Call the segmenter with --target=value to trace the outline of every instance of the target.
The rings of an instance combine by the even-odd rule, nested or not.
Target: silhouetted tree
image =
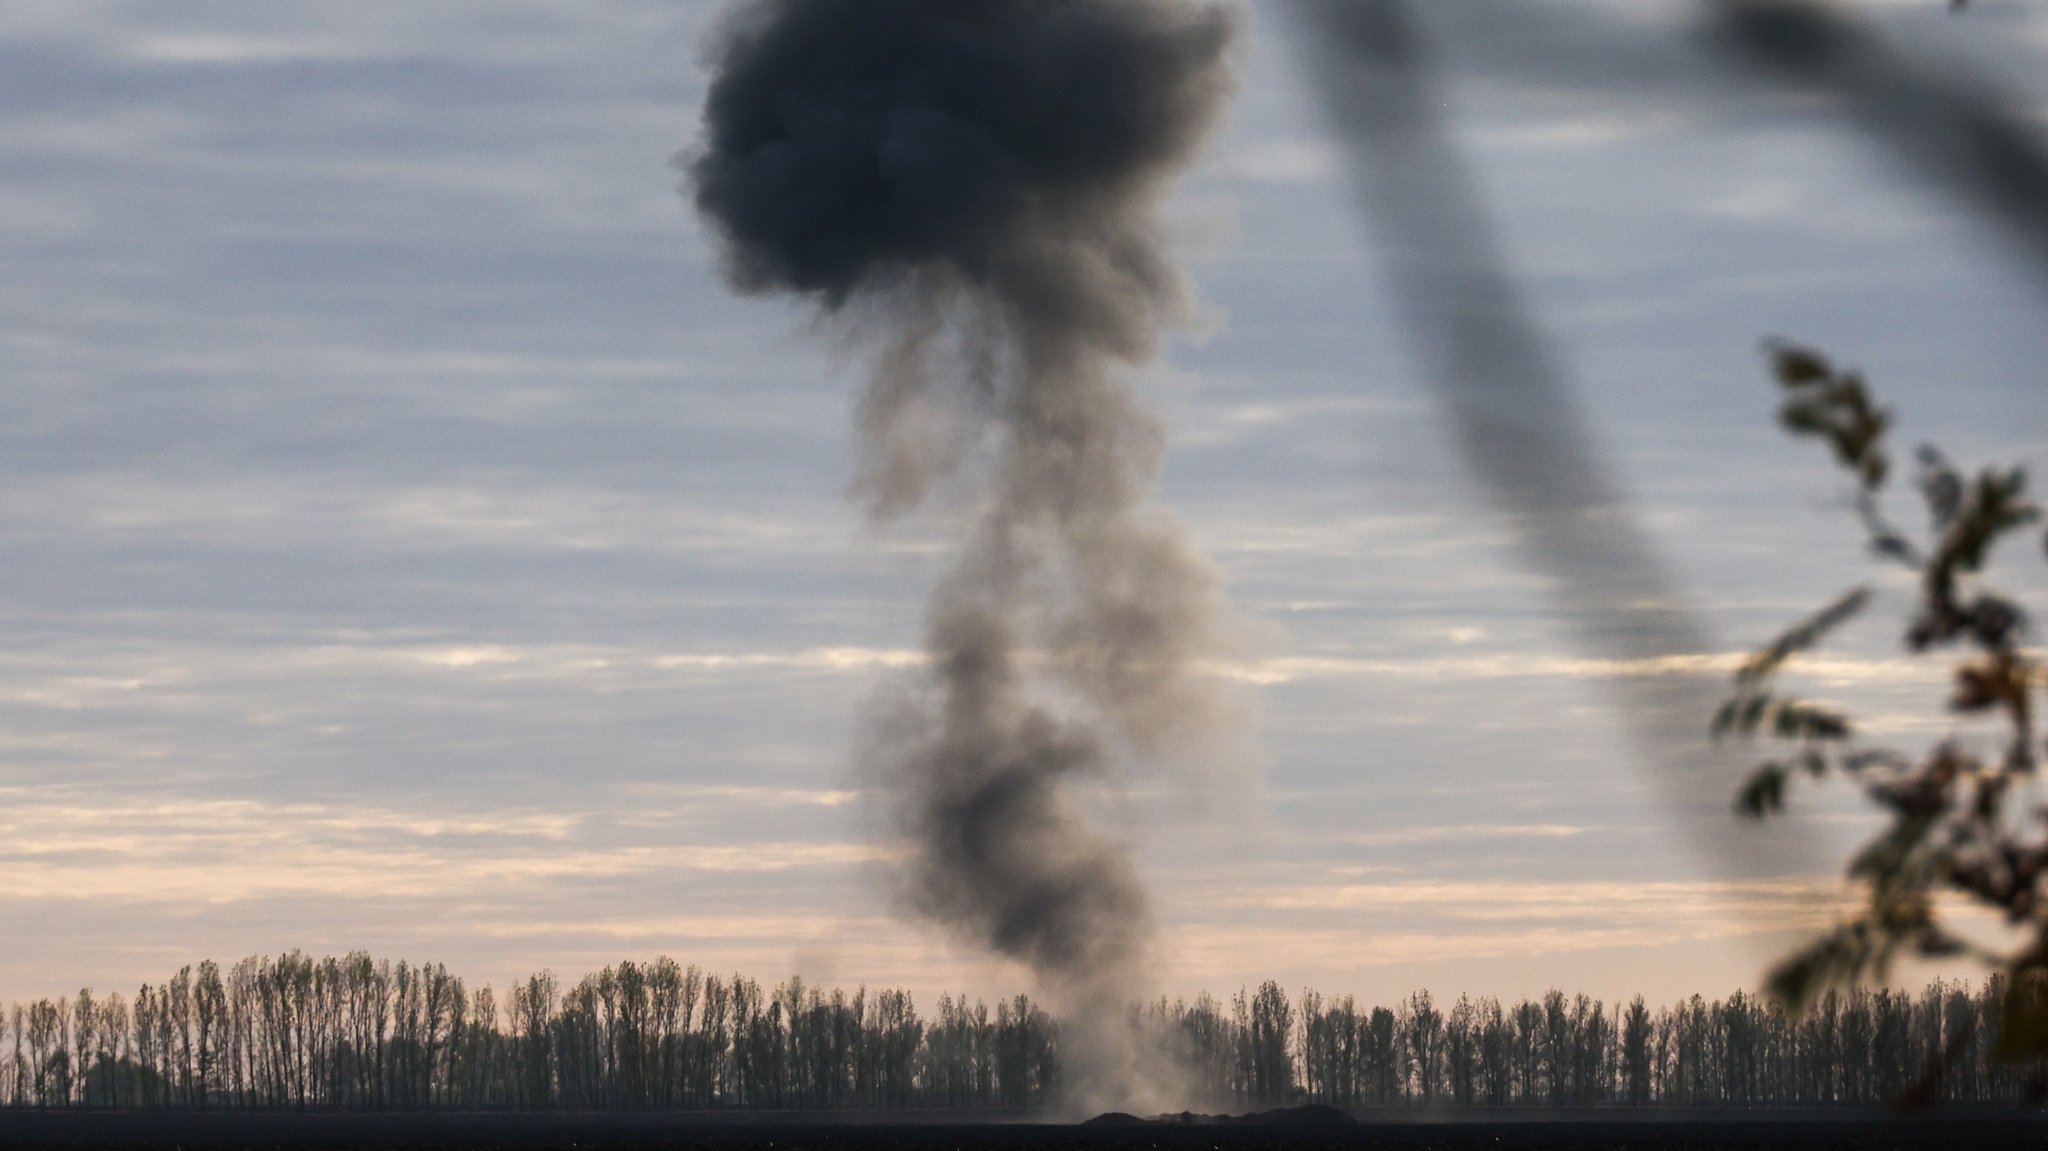
[[[440,964],[389,963],[360,953],[315,961],[298,953],[246,959],[226,971],[207,962],[124,999],[91,991],[0,1010],[0,1105],[358,1109],[821,1107],[1031,1109],[1061,1098],[1059,1023],[1023,995],[989,1006],[948,994],[927,1022],[903,990],[828,992],[793,978],[771,989],[742,975],[714,978],[666,959],[604,968],[563,991],[547,972],[515,984],[503,1007],[489,986],[473,992]],[[1938,982],[1917,996],[1855,988],[1824,994],[1804,1016],[1742,993],[1651,1010],[1639,997],[1622,1008],[1556,991],[1512,1004],[1461,996],[1447,1013],[1423,990],[1388,1009],[1308,990],[1292,1003],[1273,982],[1235,996],[1227,1013],[1212,997],[1152,1004],[1136,1014],[1140,1031],[1213,1108],[1268,1107],[1305,1099],[1345,1106],[1873,1104],[1913,1087],[1931,1098],[1980,1102],[2023,1098],[2032,1073],[1994,1059],[1998,1017],[2021,993],[1999,975],[1978,989]],[[190,1047],[179,1024],[179,997],[189,997]]]

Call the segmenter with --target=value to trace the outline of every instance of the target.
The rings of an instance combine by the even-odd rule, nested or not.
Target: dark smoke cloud
[[[1225,57],[1233,26],[1217,7],[1183,0],[756,0],[737,9],[726,28],[706,109],[707,146],[689,166],[697,207],[722,235],[736,289],[804,295],[875,349],[875,374],[859,409],[862,493],[884,518],[974,483],[974,523],[929,607],[930,691],[878,713],[866,761],[900,798],[914,906],[999,953],[1029,964],[1065,1009],[1084,1104],[1143,1102],[1145,1072],[1122,1019],[1145,990],[1152,921],[1146,891],[1124,847],[1089,826],[1076,784],[1108,775],[1124,756],[1180,769],[1247,764],[1249,710],[1219,678],[1234,638],[1216,576],[1175,521],[1148,505],[1162,436],[1116,373],[1155,354],[1162,328],[1185,316],[1181,282],[1163,248],[1155,210],[1169,178],[1189,160],[1231,90]]]
[[[1230,29],[1214,10],[1177,11],[1171,4],[978,0],[868,0],[860,3],[783,1],[753,4],[736,15],[706,110],[709,149],[692,167],[698,207],[725,231],[737,287],[816,294],[833,308],[881,280],[938,268],[1035,312],[1049,325],[1095,327],[1083,305],[1107,305],[1104,328],[1122,328],[1112,341],[1125,347],[1148,342],[1152,328],[1129,313],[1158,303],[1170,278],[1147,228],[1133,228],[1157,185],[1192,151],[1229,86],[1218,63]],[[1079,247],[1123,266],[1098,269],[1078,267]],[[1064,301],[1041,294],[1053,286],[1085,290],[1082,300]]]

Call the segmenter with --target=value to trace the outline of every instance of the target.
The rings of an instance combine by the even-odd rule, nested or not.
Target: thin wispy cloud
[[[1525,839],[1544,840],[1570,839],[1599,829],[1565,824],[1464,824],[1405,828],[1399,830],[1358,833],[1347,838],[1356,845],[1368,847],[1399,847],[1449,843],[1464,845],[1488,841]]]
[[[949,525],[873,532],[847,515],[849,355],[797,317],[730,302],[671,160],[697,140],[710,0],[164,5],[25,0],[0,7],[0,65],[23,96],[0,122],[0,544],[0,924],[27,924],[0,959],[0,999],[151,980],[200,954],[375,946],[493,978],[662,952],[726,967],[1005,992],[1021,983],[895,916],[871,878],[894,848],[846,752],[861,708],[923,672],[918,606]],[[2048,357],[2037,290],[1927,189],[1892,180],[1825,107],[1731,98],[1672,32],[1689,1],[1423,4],[1446,47],[1454,115],[1516,264],[1579,377],[1624,484],[1713,628],[1701,651],[1645,663],[1574,656],[1469,484],[1409,365],[1308,90],[1274,37],[1293,0],[1258,0],[1228,121],[1165,217],[1201,308],[1199,330],[1127,382],[1162,413],[1161,499],[1214,558],[1229,602],[1287,637],[1254,655],[1204,665],[1265,705],[1269,796],[1224,835],[1141,778],[1115,819],[1156,889],[1173,991],[1275,978],[1361,992],[1478,954],[1470,980],[1626,988],[1653,966],[1731,988],[1749,977],[1734,939],[1753,908],[1819,915],[1825,890],[1693,886],[1599,699],[1605,680],[1732,673],[1744,650],[1869,571],[1826,464],[1777,441],[1755,341],[1774,332],[1821,340],[1879,380],[1903,427],[1973,462],[2017,462],[2048,438],[2034,367]],[[1853,707],[1874,737],[1929,741],[1955,733],[1941,669],[1898,656],[1883,627],[1793,666],[1799,689]],[[1882,6],[1897,29],[1972,58],[2042,99],[2039,15],[2001,4],[1952,22],[1918,2]],[[1851,836],[1853,797],[1815,793],[1817,835]]]

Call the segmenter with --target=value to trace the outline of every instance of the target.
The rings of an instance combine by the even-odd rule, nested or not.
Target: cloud
[[[652,782],[623,785],[620,790],[624,794],[662,803],[667,809],[623,818],[629,821],[635,818],[651,821],[673,815],[674,805],[681,805],[704,814],[716,814],[746,807],[797,807],[842,808],[857,802],[862,794],[855,790],[836,788],[818,789],[739,785]]]
[[[674,186],[703,82],[689,64],[709,0],[454,0],[314,5],[17,0],[0,6],[0,62],[27,97],[0,124],[0,372],[0,542],[0,923],[0,991],[134,985],[207,953],[366,945],[493,979],[662,951],[770,977],[801,947],[836,954],[844,978],[1021,990],[1018,974],[981,970],[861,896],[872,854],[841,748],[866,693],[921,666],[914,600],[932,561],[928,538],[846,529],[839,349],[781,315],[729,305]],[[1237,237],[1195,276],[1230,327],[1133,383],[1168,409],[1166,494],[1228,573],[1233,599],[1294,629],[1293,651],[1216,670],[1263,687],[1277,756],[1272,856],[1318,864],[1195,873],[1176,853],[1215,854],[1214,837],[1163,819],[1146,831],[1172,898],[1168,941],[1214,990],[1269,970],[1337,988],[1399,960],[1480,949],[1569,989],[1600,955],[1738,929],[1589,889],[1544,888],[1664,850],[1658,816],[1622,788],[1629,762],[1580,684],[1683,669],[1566,656],[1428,419],[1314,117],[1280,51],[1248,51],[1235,125],[1201,173],[1197,195],[1235,203]],[[1867,569],[1826,467],[1775,439],[1754,340],[1770,331],[1823,340],[1866,367],[1908,431],[1975,463],[2020,459],[2048,438],[2033,367],[2048,357],[2036,294],[1912,187],[1891,184],[1819,111],[1730,102],[1661,20],[1690,0],[1424,7],[1460,73],[1453,112],[1482,146],[1487,196],[1546,314],[1560,324],[1627,474],[1721,634],[1694,657],[1709,675]],[[1941,737],[1944,665],[1895,658],[1884,637],[1795,665],[1798,682],[1850,702],[1875,738]],[[1914,32],[2040,86],[2041,21],[2010,4],[1954,21],[1916,0]],[[1766,894],[1661,890],[1679,912],[1770,902]],[[1522,897],[1574,926],[1512,918]],[[1721,959],[1711,978],[1733,984],[1754,972]]]
[[[197,901],[210,906],[294,896],[396,904],[453,897],[489,901],[507,889],[544,889],[572,883],[621,882],[647,876],[765,874],[854,867],[893,857],[888,847],[827,840],[735,840],[700,822],[694,837],[680,820],[630,830],[598,811],[479,811],[434,813],[363,805],[284,803],[247,800],[106,799],[13,788],[0,791],[0,886],[14,905],[79,898],[107,906]],[[728,788],[718,793],[718,817],[729,826],[765,795],[767,808],[786,806],[788,792]]]
[[[367,53],[364,45],[341,39],[203,33],[195,34],[160,34],[140,36],[124,45],[124,54],[135,60],[171,64],[265,64],[362,59]]]
[[[1345,678],[1468,682],[1507,679],[1557,678],[1578,680],[1733,674],[1751,655],[1747,652],[1682,655],[1630,660],[1571,657],[1537,653],[1507,652],[1487,655],[1390,657],[1288,656],[1231,667],[1229,673],[1250,682],[1275,685],[1306,679]],[[1951,672],[1937,661],[1900,658],[1861,659],[1848,657],[1802,656],[1792,667],[1797,678],[1830,686],[1873,685],[1932,687],[1946,683]]]
[[[1328,141],[1311,138],[1245,141],[1233,147],[1221,148],[1197,170],[1196,179],[1216,179],[1254,183],[1315,183],[1331,180],[1342,170],[1339,155]]]
[[[1685,122],[1666,109],[1629,112],[1614,111],[1518,123],[1498,123],[1479,126],[1467,134],[1473,145],[1483,150],[1536,152],[1580,150],[1615,146],[1662,134],[1669,135],[1682,130]]]
[[[1380,832],[1357,833],[1347,837],[1348,842],[1361,846],[1379,847],[1450,843],[1465,847],[1483,841],[1525,839],[1550,840],[1575,838],[1597,829],[1564,824],[1467,824],[1457,825],[1412,827]]]

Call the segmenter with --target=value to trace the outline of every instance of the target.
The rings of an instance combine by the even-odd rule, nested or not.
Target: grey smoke
[[[1154,356],[1163,329],[1184,316],[1183,286],[1162,245],[1156,210],[1170,178],[1190,159],[1232,88],[1225,60],[1233,24],[1218,7],[1179,0],[752,0],[729,17],[705,111],[707,144],[689,166],[697,208],[722,236],[736,290],[804,296],[873,349],[875,373],[859,408],[861,491],[878,517],[896,517],[946,495],[973,508],[955,564],[933,592],[927,620],[930,689],[877,711],[865,759],[899,797],[913,906],[996,952],[1028,964],[1069,1017],[1064,1037],[1084,1105],[1143,1103],[1144,1071],[1124,1020],[1145,989],[1153,923],[1147,892],[1123,844],[1089,825],[1082,780],[1107,778],[1127,757],[1176,769],[1243,759],[1248,711],[1219,680],[1233,632],[1216,576],[1175,521],[1148,503],[1162,438],[1118,372]]]

